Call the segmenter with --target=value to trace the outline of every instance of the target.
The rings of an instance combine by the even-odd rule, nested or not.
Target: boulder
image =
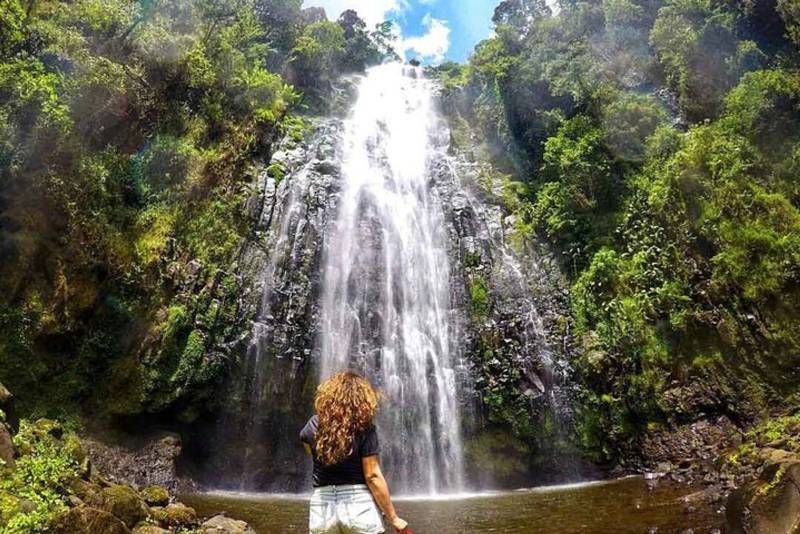
[[[130,534],[130,529],[119,519],[106,511],[90,507],[84,506],[82,507],[72,508],[54,521],[49,531],[55,534]]]
[[[229,518],[223,515],[217,515],[204,522],[199,529],[202,534],[257,534],[246,522]]]
[[[4,415],[5,421],[8,425],[12,433],[17,433],[19,426],[19,421],[14,406],[14,395],[0,382],[0,408]]]
[[[133,534],[171,534],[168,530],[162,528],[154,525],[140,524],[133,530]]]
[[[127,527],[132,528],[149,516],[149,510],[144,501],[134,489],[129,486],[121,485],[112,485],[102,490],[103,505],[102,508],[106,511],[112,514],[124,522]]]
[[[781,462],[775,462],[765,466],[760,479],[734,491],[729,498],[726,509],[726,533],[731,534],[797,534],[800,530],[800,459]]]
[[[5,465],[13,468],[15,465],[15,450],[13,444],[11,433],[11,429],[4,423],[0,420],[0,466]]]
[[[194,509],[181,503],[174,503],[164,507],[155,507],[151,509],[152,517],[163,526],[171,527],[186,526],[197,524],[197,515]]]
[[[70,486],[72,493],[82,501],[92,507],[99,508],[103,508],[104,502],[102,487],[92,482],[80,479],[76,479]]]
[[[151,506],[168,506],[170,497],[168,492],[164,487],[152,485],[145,488],[141,491],[141,494],[147,504]]]
[[[49,419],[42,418],[37,420],[33,425],[33,433],[40,439],[46,439],[48,436],[57,440],[61,440],[64,435],[64,430],[63,425],[59,422]]]

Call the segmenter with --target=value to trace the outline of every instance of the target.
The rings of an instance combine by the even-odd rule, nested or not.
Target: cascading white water
[[[434,141],[442,128],[433,106],[432,87],[419,70],[395,63],[371,68],[361,82],[353,113],[346,123],[342,153],[342,181],[335,222],[326,238],[323,266],[319,346],[322,379],[346,367],[362,370],[380,386],[387,398],[378,416],[383,461],[395,488],[402,492],[427,492],[458,491],[463,485],[463,461],[455,368],[459,364],[452,340],[450,269],[447,251],[448,238],[441,205],[431,185],[427,166],[436,149]]]

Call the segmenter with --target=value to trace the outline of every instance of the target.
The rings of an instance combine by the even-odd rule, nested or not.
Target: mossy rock
[[[167,530],[155,525],[140,524],[133,530],[133,534],[169,534],[170,531]]]
[[[181,503],[174,503],[164,507],[153,507],[151,510],[152,518],[158,522],[161,526],[170,527],[191,526],[197,524],[197,515],[194,509]]]
[[[2,490],[0,490],[0,525],[6,524],[10,519],[21,511],[20,498],[12,494]]]
[[[726,531],[730,534],[797,534],[800,530],[800,459],[795,461],[777,462],[765,467],[760,479],[733,492],[728,501],[726,508]]]
[[[223,515],[217,515],[202,524],[199,531],[203,534],[255,534],[255,532],[246,522],[229,518]]]
[[[170,497],[168,491],[164,488],[160,486],[148,486],[141,491],[141,494],[145,502],[150,506],[168,506]]]
[[[55,520],[48,531],[54,534],[130,534],[130,529],[118,518],[106,511],[90,507],[84,506],[70,509]]]
[[[47,436],[60,440],[64,434],[64,429],[62,423],[48,419],[39,419],[33,424],[32,433],[37,437],[43,440]]]
[[[104,504],[104,499],[102,487],[92,482],[80,479],[73,481],[69,489],[77,497],[85,503],[93,507],[102,508]]]
[[[134,489],[129,486],[121,485],[113,485],[102,490],[103,502],[103,509],[112,514],[124,522],[127,527],[132,528],[149,516],[149,510],[144,501]]]

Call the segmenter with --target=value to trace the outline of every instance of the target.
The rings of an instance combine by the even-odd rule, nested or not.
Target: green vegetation
[[[475,321],[479,321],[486,318],[490,312],[491,306],[487,284],[485,279],[478,275],[472,275],[469,286],[471,305],[471,310],[472,316]]]
[[[722,414],[744,423],[799,399],[800,313],[800,3],[795,0],[562,0],[556,16],[543,0],[504,0],[494,12],[495,35],[479,44],[467,65],[447,63],[431,70],[442,80],[444,107],[451,119],[453,148],[471,153],[481,162],[481,181],[515,218],[514,245],[543,240],[556,252],[568,277],[578,350],[574,368],[581,389],[576,410],[580,441],[597,460],[612,460],[630,450],[649,429]],[[156,413],[191,422],[199,415],[226,373],[228,345],[245,325],[237,259],[254,223],[245,207],[261,167],[276,182],[284,178],[286,166],[268,161],[278,138],[300,143],[309,127],[300,112],[325,110],[336,78],[393,56],[391,24],[369,29],[353,10],[329,22],[318,9],[302,9],[302,0],[0,0],[0,380],[20,396],[20,412],[39,416],[83,413],[128,416]],[[502,339],[480,325],[492,314],[492,289],[485,278],[471,270],[468,290],[476,333],[477,382],[492,425],[509,427],[528,445],[549,428],[534,428],[512,345],[526,341]],[[2,519],[19,531],[38,528],[59,510],[64,493],[42,491],[34,513],[18,509],[19,501],[33,499],[22,487],[61,488],[79,466],[32,430],[22,429],[19,448],[30,450],[0,490]],[[475,253],[464,261],[469,269],[481,264]],[[504,470],[509,477],[519,469],[511,462]],[[476,459],[487,444],[475,442]]]
[[[505,0],[495,10],[496,35],[479,44],[467,65],[447,64],[431,69],[442,80],[445,104],[459,149],[469,149],[465,127],[480,135],[479,157],[525,185],[514,190],[518,200],[502,202],[516,217],[519,238],[546,240],[559,255],[571,285],[572,306],[580,348],[575,370],[582,387],[577,412],[579,436],[585,448],[598,459],[613,459],[631,448],[649,428],[718,413],[745,421],[798,396],[800,291],[800,191],[796,182],[800,149],[800,78],[798,71],[798,8],[796,2],[701,0],[562,0],[555,16],[542,0]]]
[[[327,22],[318,10],[303,10],[301,0],[175,0],[133,1],[2,0],[0,10],[0,264],[0,380],[21,395],[22,412],[53,415],[84,410],[130,414],[178,409],[185,418],[192,418],[224,374],[225,358],[219,349],[243,324],[238,312],[239,281],[234,268],[237,255],[253,224],[243,206],[252,192],[255,165],[268,163],[272,144],[283,135],[302,140],[305,122],[293,114],[323,97],[337,74],[362,69],[392,53],[387,38],[391,28],[385,24],[370,32],[354,12],[346,12],[338,22]],[[285,170],[271,165],[269,175],[280,180]]]
[[[67,500],[72,483],[80,478],[82,471],[83,454],[76,434],[66,431],[57,423],[45,419],[32,424],[23,420],[19,433],[14,438],[15,446],[20,453],[15,469],[11,470],[0,479],[0,531],[9,534],[27,534],[44,531],[52,520],[67,509]]]

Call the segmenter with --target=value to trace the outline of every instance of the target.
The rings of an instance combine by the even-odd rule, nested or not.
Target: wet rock
[[[170,497],[168,492],[164,487],[152,485],[141,490],[141,494],[145,502],[150,506],[165,506],[169,504]]]
[[[55,520],[49,531],[55,534],[130,534],[130,529],[119,519],[107,511],[85,506],[81,507],[72,508]]]
[[[92,439],[84,439],[82,443],[87,455],[97,470],[113,481],[128,484],[139,488],[153,485],[160,486],[172,493],[178,493],[184,483],[177,475],[176,462],[182,450],[181,438],[176,434],[162,434],[143,442],[132,443],[127,446],[106,444]]]
[[[672,472],[674,468],[673,464],[669,462],[659,462],[656,466],[656,470],[657,472],[667,474]]]
[[[238,403],[220,403],[220,425],[210,430],[205,428],[187,440],[200,439],[209,453],[207,463],[199,473],[209,485],[227,484],[245,478],[249,486],[264,489],[301,490],[303,477],[298,470],[297,454],[288,434],[271,432],[275,428],[302,428],[307,414],[295,410],[288,417],[273,410],[275,398],[285,406],[309,404],[316,375],[309,363],[315,346],[321,276],[320,267],[329,226],[336,211],[341,180],[337,153],[342,133],[342,120],[326,117],[315,121],[313,132],[309,132],[302,141],[284,138],[271,161],[281,164],[286,173],[279,182],[261,181],[258,185],[263,202],[258,215],[257,236],[244,245],[238,261],[242,287],[248,288],[240,297],[237,314],[249,321],[249,332],[236,340],[235,346],[230,352],[240,358],[229,377],[230,392],[220,392],[219,399],[241,399],[254,404],[251,413],[245,413]],[[254,446],[246,463],[240,448],[231,443],[230,435],[244,427],[251,428],[254,433],[274,436],[285,445]],[[268,381],[257,391],[252,378],[256,373],[256,365],[260,366]],[[261,393],[268,390],[272,393],[269,397]],[[264,291],[270,292],[265,301]]]
[[[736,437],[741,437],[741,430],[724,416],[716,419],[705,419],[686,424],[667,427],[650,433],[645,438],[640,449],[641,461],[646,469],[667,473],[677,480],[704,481],[709,484],[717,482],[718,470],[712,463],[725,450],[731,449]]]
[[[200,532],[204,534],[255,534],[255,531],[246,522],[229,518],[223,515],[217,515],[203,523],[200,528]]]
[[[760,478],[733,492],[728,500],[726,515],[726,533],[731,534],[796,534],[800,529],[800,459],[774,463],[764,469]]]
[[[144,501],[134,489],[129,486],[116,484],[102,490],[103,504],[102,509],[110,513],[121,520],[127,527],[132,528],[149,516],[149,510]]]
[[[314,170],[320,174],[325,175],[336,175],[339,171],[338,166],[333,161],[325,160],[319,162],[315,165]]]

